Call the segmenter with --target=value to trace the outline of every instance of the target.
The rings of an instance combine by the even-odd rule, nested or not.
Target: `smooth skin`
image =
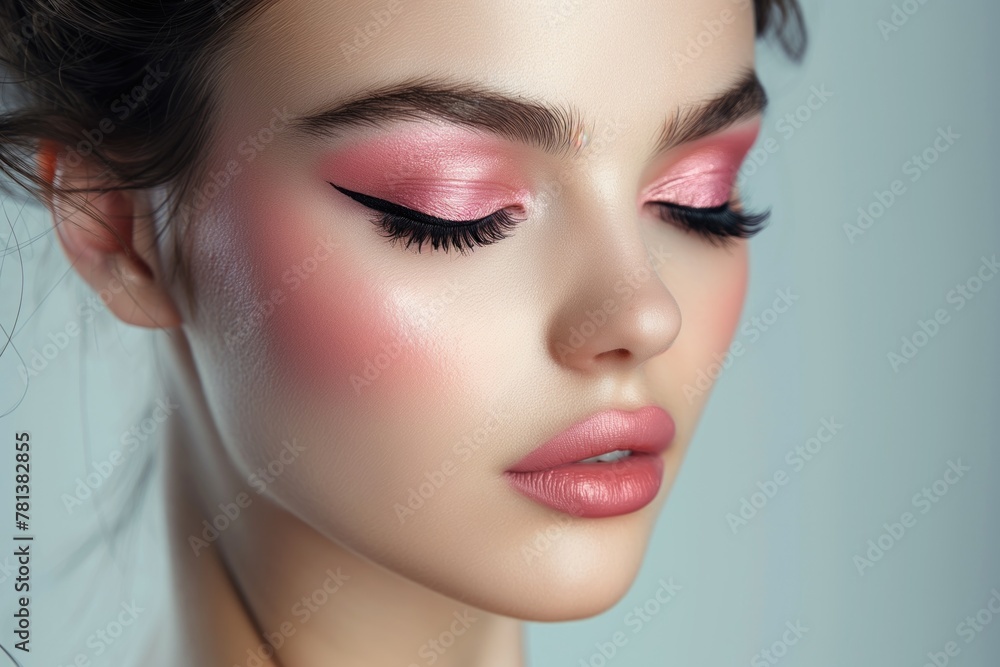
[[[182,244],[192,270],[192,302],[178,283],[168,283],[174,226],[149,214],[167,190],[94,195],[88,203],[128,241],[125,250],[86,211],[57,202],[51,206],[60,240],[80,275],[97,291],[121,280],[108,309],[125,323],[168,330],[160,366],[179,408],[165,435],[163,483],[170,509],[174,612],[146,665],[426,665],[498,667],[523,664],[520,619],[558,621],[597,615],[619,601],[634,580],[658,514],[685,454],[708,393],[689,400],[682,391],[729,346],[743,303],[747,278],[746,241],[719,246],[663,220],[638,198],[665,169],[649,154],[665,123],[681,109],[718,95],[754,65],[753,9],[738,0],[627,0],[618,2],[511,0],[387,2],[280,0],[248,26],[221,60],[214,84],[219,116],[205,170],[217,174],[235,159],[241,169],[228,185],[205,199]],[[506,239],[464,255],[402,248],[379,235],[364,208],[331,189],[324,168],[340,150],[411,131],[452,133],[453,126],[427,119],[347,130],[335,137],[303,137],[282,121],[378,87],[429,76],[577,109],[589,135],[582,155],[555,154],[502,138],[490,144],[528,186],[527,217]],[[665,480],[656,501],[635,513],[587,520],[552,511],[518,494],[504,481],[504,470],[556,433],[599,410],[661,405],[676,419],[677,436],[665,455]],[[556,351],[606,298],[616,305],[602,325],[568,356]],[[723,15],[733,18],[694,61],[678,59],[690,40]],[[399,9],[366,46],[346,56],[358,28],[389,7]],[[59,184],[93,186],[93,169],[59,160],[51,171]],[[236,505],[240,513],[211,541],[205,540],[205,524]],[[399,515],[412,489],[444,476],[415,510]],[[350,381],[387,350],[398,350],[366,385]],[[285,636],[276,656],[252,662],[265,634]],[[240,146],[251,136],[270,138],[249,159]],[[556,196],[540,196],[556,182],[563,183]]]

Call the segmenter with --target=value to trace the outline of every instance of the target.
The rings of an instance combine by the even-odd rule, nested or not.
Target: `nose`
[[[587,252],[576,254],[571,269],[573,289],[568,290],[552,321],[549,336],[551,356],[564,367],[585,372],[604,372],[633,368],[664,352],[672,345],[680,330],[681,315],[678,303],[660,276],[660,270],[670,256],[662,247],[650,248],[635,230],[626,238],[610,239],[607,226],[602,235],[606,243],[600,243],[593,235]]]

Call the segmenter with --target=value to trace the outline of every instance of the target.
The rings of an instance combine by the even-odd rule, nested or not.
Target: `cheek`
[[[727,354],[740,318],[747,286],[747,267],[746,248],[744,243],[733,249],[731,254],[716,250],[698,254],[663,279],[677,299],[682,315],[682,325],[675,344],[666,352],[654,361],[651,372],[670,405],[696,414],[706,399],[711,386],[719,375],[715,367]]]
[[[694,299],[708,307],[697,308],[697,321],[704,338],[704,349],[709,353],[725,353],[729,346],[739,319],[744,302],[747,285],[747,263],[744,254],[739,259],[735,259],[721,271],[720,280],[706,283],[706,288]]]
[[[394,396],[410,392],[433,372],[432,346],[421,343],[421,322],[405,305],[405,295],[388,282],[386,269],[376,266],[358,247],[357,220],[331,220],[329,213],[288,202],[255,211],[250,228],[263,231],[252,236],[248,244],[256,266],[254,291],[259,299],[274,306],[261,328],[262,351],[271,373],[283,386],[302,391],[305,396],[331,398],[346,405],[373,396]]]
[[[682,330],[680,336],[691,358],[699,360],[702,367],[717,353],[725,353],[729,346],[741,313],[747,288],[748,272],[746,244],[741,242],[730,250],[711,250],[685,264],[684,273],[674,278],[679,282],[672,288],[682,311]]]

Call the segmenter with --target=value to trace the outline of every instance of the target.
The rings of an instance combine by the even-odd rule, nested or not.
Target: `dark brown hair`
[[[234,36],[236,28],[271,5],[275,0],[56,0],[6,1],[0,4],[0,66],[6,70],[0,94],[0,170],[41,203],[74,194],[67,190],[56,191],[39,173],[34,156],[43,141],[70,148],[72,160],[89,159],[107,175],[108,186],[99,190],[139,189],[170,185],[168,220],[187,219],[183,206],[204,174],[199,171],[201,153],[211,137],[214,118],[212,88],[217,52]],[[796,61],[802,57],[807,37],[797,0],[754,0],[757,36],[774,35],[786,53]],[[178,253],[178,265],[184,275],[183,253]]]

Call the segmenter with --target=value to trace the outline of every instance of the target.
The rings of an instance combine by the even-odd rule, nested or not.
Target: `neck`
[[[168,663],[249,667],[305,667],[366,665],[512,667],[523,666],[522,624],[517,620],[484,612],[409,581],[344,548],[272,501],[235,469],[212,418],[182,332],[172,338],[176,358],[161,367],[170,369],[169,389],[180,407],[166,432],[164,473],[175,605],[171,643],[182,653]]]

